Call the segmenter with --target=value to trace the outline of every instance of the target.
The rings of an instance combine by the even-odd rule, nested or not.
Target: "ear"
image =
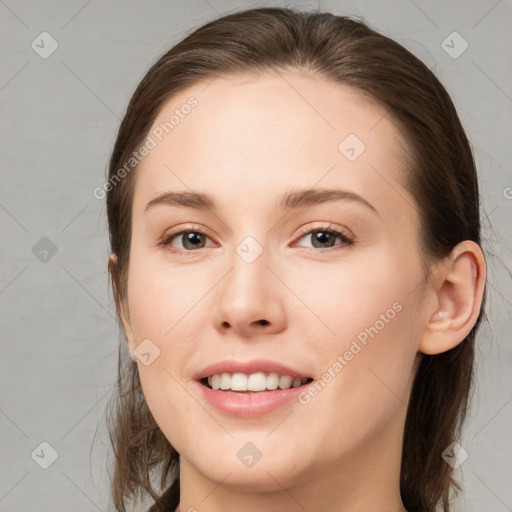
[[[444,261],[436,268],[431,279],[433,298],[432,307],[426,311],[426,323],[418,350],[425,354],[437,354],[450,350],[464,340],[476,323],[482,304],[486,278],[486,267],[484,255],[479,245],[472,241],[467,240],[458,244]]]
[[[128,307],[125,299],[121,298],[119,291],[117,272],[118,259],[116,254],[112,253],[109,258],[108,263],[108,269],[113,287],[113,291],[117,312],[125,337],[127,341],[132,358],[135,360],[133,353],[134,347],[134,338],[131,326],[131,322]]]

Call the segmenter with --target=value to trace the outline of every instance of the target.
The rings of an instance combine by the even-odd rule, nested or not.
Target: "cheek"
[[[192,308],[198,303],[202,293],[196,283],[181,279],[175,270],[171,270],[156,266],[148,257],[140,258],[135,250],[132,257],[128,285],[128,297],[134,349],[144,395],[151,411],[158,423],[173,428],[181,416],[186,417],[191,406],[190,396],[181,385],[185,380],[183,374],[187,362],[197,348],[194,341],[198,336],[197,331],[203,323],[197,321],[198,311],[202,308]],[[149,356],[144,357],[147,352]]]
[[[198,427],[189,419],[197,417],[198,412],[194,409],[194,405],[191,401],[190,396],[178,382],[178,376],[173,368],[169,368],[163,359],[156,360],[150,368],[138,365],[141,384],[145,400],[152,415],[160,429],[175,449],[180,453],[187,447],[194,445],[194,438],[201,434],[193,431]]]
[[[414,362],[415,351],[413,345],[407,337],[409,331],[407,313],[403,309],[381,329],[376,331],[367,326],[368,330],[361,330],[365,337],[340,336],[336,342],[330,345],[330,354],[325,349],[324,370],[317,384],[299,397],[303,408],[303,417],[307,419],[309,431],[315,432],[318,439],[329,439],[329,443],[317,442],[316,450],[322,453],[321,459],[327,460],[334,459],[341,453],[348,453],[369,446],[378,439],[386,439],[385,432],[389,432],[392,425],[398,426],[397,418],[404,416],[407,409],[408,395],[412,382],[412,366]]]
[[[152,264],[150,257],[138,258],[134,253],[130,266],[130,272],[128,282],[128,295],[131,325],[138,338],[150,338],[161,339],[168,336],[172,328],[185,313],[184,304],[188,303],[187,294],[187,288],[180,287],[179,280],[174,278],[176,272]]]
[[[317,324],[317,334],[316,339],[320,339],[320,348],[328,353],[348,350],[352,341],[356,339],[362,345],[374,338],[384,341],[386,332],[397,327],[404,316],[403,312],[405,304],[410,301],[411,283],[415,282],[415,270],[400,270],[401,264],[399,259],[392,254],[373,254],[371,258],[358,258],[353,264],[318,270],[313,268],[303,274],[308,276],[307,280],[297,279],[293,286],[298,296],[306,298],[310,315],[305,315],[310,325]],[[294,311],[289,310],[290,317],[294,317]],[[385,343],[393,343],[392,338]]]
[[[401,266],[399,258],[381,258],[378,265],[363,265],[359,272],[355,271],[333,274],[328,293],[308,293],[309,305],[318,311],[322,324],[316,319],[310,320],[325,332],[322,323],[327,324],[331,332],[323,336],[315,336],[311,330],[309,339],[315,340],[315,352],[318,357],[318,367],[323,369],[318,385],[302,396],[302,402],[310,411],[316,429],[328,429],[327,435],[331,435],[343,443],[338,430],[342,424],[344,433],[355,440],[362,435],[361,425],[373,431],[390,419],[397,409],[405,408],[413,375],[413,366],[416,353],[418,330],[417,314],[420,297],[413,292],[418,280],[419,270]]]

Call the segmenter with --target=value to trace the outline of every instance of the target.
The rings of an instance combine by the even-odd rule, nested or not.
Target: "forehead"
[[[342,187],[362,195],[375,204],[395,215],[403,214],[405,190],[402,185],[405,160],[405,144],[397,128],[384,108],[351,87],[296,72],[247,76],[220,77],[196,84],[175,95],[163,105],[148,134],[153,147],[139,164],[133,209],[141,211],[151,198],[167,190],[195,190],[218,196],[221,201],[226,196],[244,196],[244,204],[269,202],[291,188]]]

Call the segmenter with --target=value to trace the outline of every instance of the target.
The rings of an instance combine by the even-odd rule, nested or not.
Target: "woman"
[[[149,495],[156,501],[151,511],[374,511],[434,511],[439,503],[448,512],[452,493],[460,488],[452,472],[462,461],[458,445],[471,391],[475,336],[484,311],[486,264],[480,245],[479,190],[471,148],[449,95],[428,68],[403,47],[352,18],[266,7],[235,13],[205,24],[172,48],[153,65],[132,96],[115,144],[105,187],[112,254],[108,263],[117,310],[126,342],[120,346],[118,394],[112,401],[110,429],[115,458],[111,485],[116,510],[126,511],[126,500]],[[152,476],[159,476],[160,491],[153,488]]]

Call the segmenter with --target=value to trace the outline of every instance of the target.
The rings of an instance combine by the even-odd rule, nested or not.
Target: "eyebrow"
[[[293,210],[300,209],[338,200],[345,200],[358,202],[373,211],[375,214],[380,215],[374,206],[358,194],[348,191],[336,189],[306,189],[302,190],[293,190],[286,193],[282,196],[278,204],[282,210]],[[164,192],[148,202],[144,211],[147,211],[155,206],[164,204],[185,207],[202,210],[217,210],[217,204],[214,199],[204,193],[190,192]]]

